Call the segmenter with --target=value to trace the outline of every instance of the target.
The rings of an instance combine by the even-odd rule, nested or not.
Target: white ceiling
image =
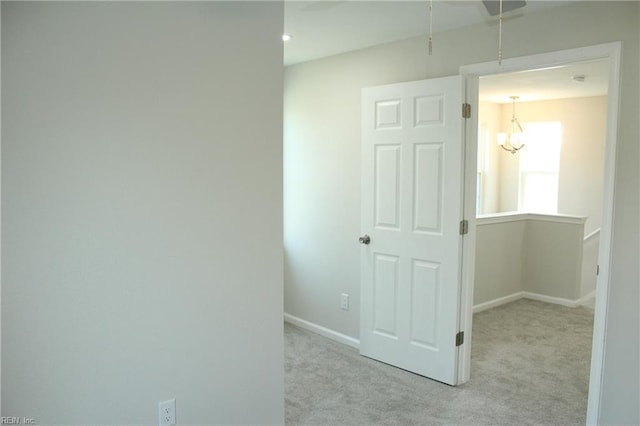
[[[429,21],[428,0],[390,1],[372,0],[368,1],[348,0],[337,1],[325,0],[307,1],[285,0],[285,32],[292,35],[293,39],[285,44],[284,53],[285,66],[385,43],[427,34]],[[497,17],[490,17],[481,0],[433,0],[433,29],[434,33],[482,23],[495,24]],[[567,4],[573,0],[528,0],[526,6],[505,14],[505,19],[510,19],[542,10]]]
[[[356,0],[342,1],[321,0],[309,1],[285,0],[285,32],[294,37],[284,45],[284,62],[286,66],[386,43],[428,34],[428,0],[400,1],[360,1]],[[601,95],[606,94],[607,80],[607,63],[581,63],[573,66],[532,72],[507,74],[481,79],[481,100],[503,103],[510,102],[509,96],[518,95],[523,102],[537,100]],[[433,0],[433,27],[434,33],[482,23],[495,26],[497,18],[489,16],[481,0]],[[575,0],[527,0],[527,6],[505,14],[505,19],[513,19],[545,9],[566,5]],[[577,83],[570,78],[575,75],[586,76],[584,83]]]
[[[510,96],[519,96],[518,102],[524,102],[557,99],[606,95],[608,84],[608,61],[602,61],[571,64],[573,65],[533,71],[503,74],[480,78],[480,100],[497,103],[512,103]],[[574,80],[573,76],[583,76],[585,81],[579,82]]]

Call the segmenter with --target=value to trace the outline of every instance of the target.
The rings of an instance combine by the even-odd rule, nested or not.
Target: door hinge
[[[464,342],[464,333],[465,332],[461,331],[456,334],[456,347],[461,346]]]
[[[468,222],[467,220],[463,220],[461,221],[460,222],[460,235],[466,235],[468,232]]]
[[[463,103],[462,108],[462,117],[466,119],[471,118],[471,105],[468,103]]]
[[[599,269],[600,271],[599,263],[596,268],[596,275],[599,276]]]

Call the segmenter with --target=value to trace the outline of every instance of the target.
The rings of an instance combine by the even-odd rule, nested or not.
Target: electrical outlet
[[[349,310],[349,295],[345,293],[342,293],[341,296],[341,309],[345,310]]]
[[[172,426],[176,425],[176,403],[175,398],[168,400],[159,402],[158,407],[158,412],[159,420],[158,422],[159,426]]]

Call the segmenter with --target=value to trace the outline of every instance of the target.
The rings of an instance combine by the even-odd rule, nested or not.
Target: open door
[[[463,79],[458,76],[362,89],[362,167],[361,226],[362,231],[360,351],[363,355],[451,385],[457,385],[458,348],[463,339],[459,326],[463,196]]]

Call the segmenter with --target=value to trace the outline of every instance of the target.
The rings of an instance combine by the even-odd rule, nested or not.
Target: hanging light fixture
[[[510,99],[512,99],[513,105],[510,133],[497,133],[497,141],[501,148],[513,154],[517,152],[525,146],[524,139],[524,131],[515,114],[515,103],[519,96],[510,96]]]

